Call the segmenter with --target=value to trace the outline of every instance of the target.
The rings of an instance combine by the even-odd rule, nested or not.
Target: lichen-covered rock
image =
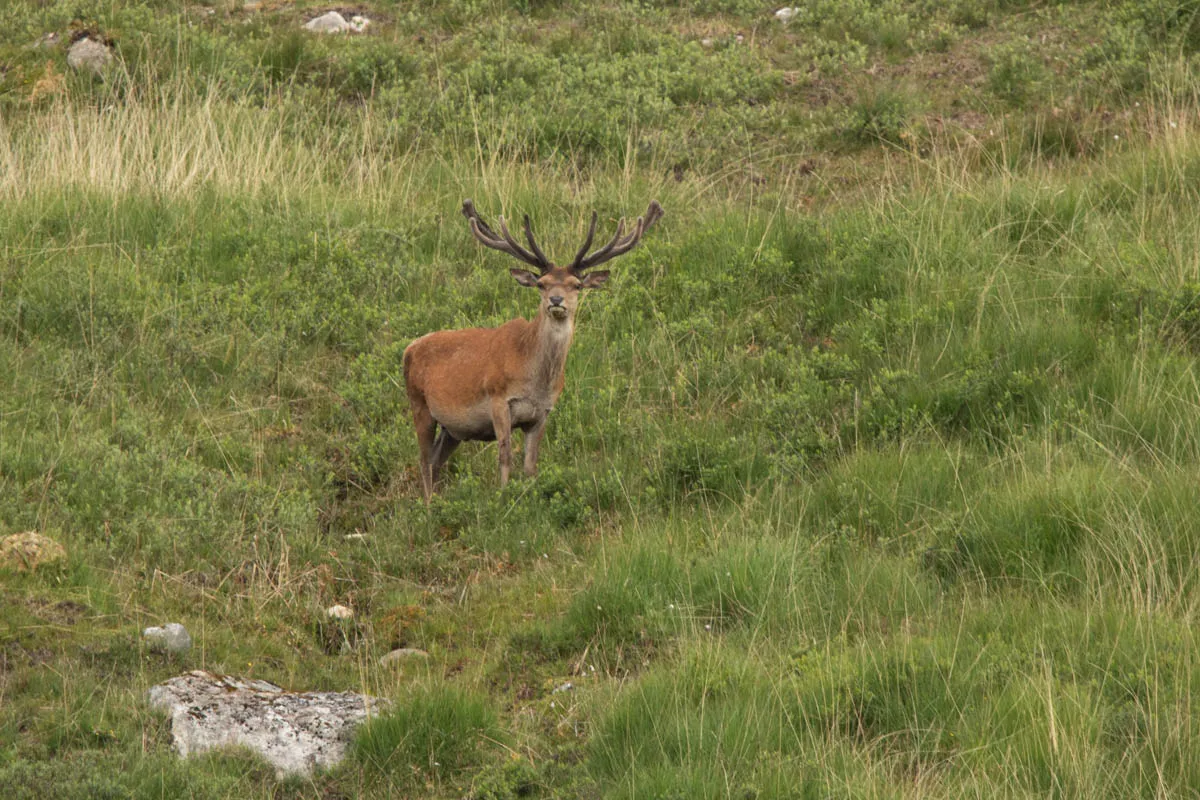
[[[195,670],[150,688],[148,695],[150,705],[169,713],[174,746],[182,757],[218,748],[242,745],[261,755],[274,766],[279,774],[310,774],[314,767],[329,768],[340,762],[345,755],[353,730],[360,724],[389,705],[387,700],[350,692],[290,692],[266,681],[244,679]]]
[[[66,559],[66,552],[62,545],[50,538],[33,531],[27,531],[8,536],[0,541],[0,567],[14,568],[18,570],[31,570],[43,564],[51,563]]]
[[[83,37],[74,42],[67,51],[67,62],[70,67],[78,71],[89,70],[97,74],[102,74],[110,65],[114,59],[111,49],[103,43],[87,37]]]
[[[148,627],[143,632],[143,637],[149,646],[181,654],[186,652],[190,649],[192,642],[191,638],[185,627],[179,623],[169,623],[160,627]]]

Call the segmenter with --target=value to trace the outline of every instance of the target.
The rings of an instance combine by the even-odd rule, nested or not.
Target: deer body
[[[527,431],[551,411],[565,384],[565,364],[573,333],[573,323],[547,324],[545,317],[541,314],[532,322],[518,318],[495,328],[480,328],[432,333],[414,341],[405,352],[405,376],[410,387],[419,387],[432,418],[458,441],[496,439],[492,410],[493,398],[502,399],[509,407],[512,427]]]
[[[594,214],[587,240],[570,267],[551,265],[535,243],[527,217],[525,230],[532,252],[515,243],[501,217],[502,240],[479,218],[470,201],[465,201],[463,210],[476,237],[485,245],[507,252],[539,268],[540,276],[523,269],[509,270],[519,284],[538,289],[542,299],[534,320],[516,319],[497,327],[442,331],[425,335],[411,343],[402,356],[406,387],[418,439],[423,494],[428,503],[440,471],[458,444],[468,440],[497,440],[502,487],[510,474],[512,429],[525,432],[524,472],[536,475],[539,446],[548,416],[564,388],[566,359],[574,336],[574,319],[580,290],[601,286],[608,278],[607,270],[583,274],[585,270],[631,249],[663,212],[655,202],[625,240],[623,219],[611,243],[586,257],[596,227]]]

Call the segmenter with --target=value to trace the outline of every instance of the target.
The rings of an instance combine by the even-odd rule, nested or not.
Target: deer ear
[[[606,270],[587,273],[582,281],[581,288],[586,289],[597,288],[601,286],[608,280],[610,272]]]
[[[520,285],[533,288],[537,288],[537,283],[538,277],[528,270],[515,268],[511,268],[510,273]]]

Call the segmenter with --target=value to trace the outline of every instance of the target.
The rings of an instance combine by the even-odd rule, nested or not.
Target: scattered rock
[[[361,15],[354,15],[348,22],[343,15],[336,11],[330,11],[305,23],[304,28],[312,32],[325,33],[340,33],[344,32],[363,33],[371,24],[371,20]]]
[[[289,773],[307,775],[316,767],[329,768],[343,760],[354,728],[390,704],[387,700],[350,692],[291,693],[272,683],[195,670],[152,687],[147,694],[151,707],[165,710],[170,716],[174,747],[181,757],[230,746],[244,746],[265,758],[281,776]]]
[[[786,24],[789,22],[799,13],[800,9],[795,7],[782,7],[775,12],[775,17],[783,23]]]
[[[346,20],[338,11],[330,11],[307,22],[303,27],[309,31],[323,33],[340,33],[351,29],[351,25]]]
[[[558,694],[574,690],[575,687],[573,683],[568,681],[552,689],[552,694]]]
[[[52,563],[65,559],[66,552],[62,545],[50,538],[33,531],[9,535],[0,541],[0,567],[14,568],[18,570],[31,570],[43,564]]]
[[[327,616],[332,619],[345,620],[354,617],[354,610],[341,604],[330,607],[326,610]]]
[[[398,664],[406,661],[415,659],[420,660],[428,659],[430,654],[426,651],[418,648],[406,648],[398,648],[381,657],[379,663],[383,666],[389,666]]]
[[[67,57],[67,62],[70,67],[78,71],[89,70],[97,74],[102,74],[114,61],[113,53],[108,46],[85,35],[73,43],[68,50]]]
[[[186,628],[181,623],[168,623],[163,626],[146,627],[143,632],[143,638],[152,649],[162,649],[179,654],[186,653],[192,645],[192,640]]]
[[[713,39],[707,37],[701,39],[700,42],[701,46],[705,48],[711,48],[714,44]]]
[[[364,541],[369,538],[367,534],[359,532],[355,532],[357,533],[352,533],[344,535],[344,539],[348,541]]]
[[[740,33],[736,34],[734,39],[735,43],[740,44],[745,41],[745,36]]]
[[[31,46],[32,49],[47,49],[55,47],[59,43],[60,35],[56,32],[49,32],[38,38]]]

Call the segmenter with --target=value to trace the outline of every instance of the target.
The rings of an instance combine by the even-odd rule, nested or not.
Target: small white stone
[[[367,534],[359,532],[347,534],[343,537],[349,541],[363,541],[368,538]]]
[[[339,33],[351,29],[351,25],[345,19],[341,14],[336,11],[330,11],[307,22],[304,26],[305,29],[313,32],[326,33]]]
[[[363,33],[371,23],[369,19],[360,15],[354,15],[349,22],[350,28],[357,33]]]
[[[417,648],[408,648],[406,647],[393,650],[380,658],[379,662],[381,666],[388,666],[409,660],[422,660],[430,658],[427,651]]]
[[[143,637],[152,649],[164,649],[171,652],[181,654],[186,652],[190,649],[192,642],[191,638],[185,627],[179,623],[169,623],[160,627],[156,626],[144,628]]]
[[[789,22],[799,13],[799,9],[794,7],[784,7],[779,9],[775,13],[775,17],[783,23],[785,24]]]
[[[701,39],[700,42],[701,46],[707,48],[711,48],[715,42],[710,38],[706,37]]]
[[[560,685],[555,688],[552,692],[552,694],[557,694],[565,692],[571,691],[575,688],[573,682],[567,681]]]
[[[327,616],[333,619],[343,620],[352,618],[354,615],[354,610],[341,604],[330,607],[326,610]]]

